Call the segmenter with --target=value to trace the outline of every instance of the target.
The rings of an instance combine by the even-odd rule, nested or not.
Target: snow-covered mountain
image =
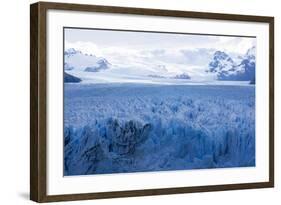
[[[109,55],[98,57],[96,55],[84,53],[76,49],[72,48],[67,49],[64,53],[65,60],[64,65],[64,70],[69,74],[82,80],[83,83],[146,83],[169,84],[204,83],[202,84],[227,83],[241,83],[249,81],[253,84],[255,84],[255,47],[253,47],[247,51],[245,55],[240,56],[226,53],[222,51],[216,51],[214,52],[209,64],[206,64],[208,68],[206,72],[206,66],[192,66],[181,62],[175,63],[170,63],[158,60],[139,57],[135,59],[129,56],[126,61],[126,57],[121,63],[116,61]]]
[[[101,59],[97,60],[95,65],[91,66],[85,68],[85,71],[90,72],[97,72],[101,70],[105,70],[109,68],[109,64],[107,60],[105,59]]]
[[[253,47],[249,49],[248,50],[244,56],[240,56],[238,60],[234,60],[226,53],[221,51],[217,51],[215,52],[212,60],[209,64],[209,67],[207,71],[208,72],[216,74],[217,80],[232,81],[254,81],[255,79],[255,57],[256,49],[257,48]]]
[[[231,71],[233,67],[234,63],[234,62],[231,57],[224,52],[220,51],[216,51],[214,54],[212,61],[209,64],[209,71],[215,73],[217,73],[227,71]]]
[[[111,64],[104,58],[95,56],[96,55],[91,55],[85,54],[73,48],[69,48],[71,49],[67,49],[64,53],[65,60],[64,64],[64,68],[65,70],[78,71],[97,72],[101,70],[105,70],[110,68]]]
[[[191,79],[190,75],[186,72],[185,68],[183,71],[176,66],[172,65],[168,68],[163,64],[155,64],[147,61],[143,62],[136,61],[130,62],[131,61],[125,62],[125,61],[121,64],[110,63],[106,58],[102,57],[98,57],[92,54],[86,54],[78,50],[73,48],[68,48],[64,53],[65,59],[64,66],[64,70],[69,74],[82,80],[82,82],[89,83],[124,82],[130,83],[134,82],[143,83],[166,83],[163,81],[170,81],[168,83],[173,83],[173,81],[185,81]]]

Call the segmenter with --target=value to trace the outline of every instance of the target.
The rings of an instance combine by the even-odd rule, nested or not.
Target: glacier
[[[64,176],[122,173],[158,171],[203,169],[216,168],[249,167],[255,166],[255,85],[174,85],[131,83],[109,83],[92,84],[74,83],[64,85]]]

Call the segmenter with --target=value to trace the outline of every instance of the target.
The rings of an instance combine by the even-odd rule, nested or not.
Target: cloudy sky
[[[82,29],[75,29],[65,28],[65,49],[74,48],[88,54],[92,54],[99,57],[103,57],[109,60],[112,64],[121,65],[125,64],[150,66],[151,65],[164,65],[170,67],[184,67],[188,66],[191,73],[196,71],[196,69],[206,69],[206,67],[210,61],[214,52],[218,50],[227,52],[234,59],[239,56],[243,56],[249,48],[255,46],[256,38],[244,37],[216,36],[185,34],[158,33],[144,32],[114,31],[104,30]]]

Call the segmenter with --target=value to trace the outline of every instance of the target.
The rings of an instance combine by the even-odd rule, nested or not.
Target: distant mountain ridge
[[[89,72],[97,72],[101,70],[105,70],[109,68],[109,62],[105,59],[100,59],[98,60],[97,60],[96,64],[93,66],[86,67],[84,71]]]
[[[182,72],[170,73],[166,66],[161,64],[154,65],[151,67],[148,66],[144,67],[140,67],[128,64],[124,66],[116,65],[112,65],[106,58],[102,57],[98,57],[92,54],[86,54],[80,51],[73,48],[68,48],[64,53],[64,70],[70,73],[74,77],[76,76],[80,78],[89,80],[89,78],[93,79],[96,76],[106,75],[109,76],[115,75],[116,78],[121,77],[125,75],[133,78],[137,78],[141,76],[145,78],[147,77],[151,79],[175,79],[187,80],[191,79],[190,75],[186,72]],[[94,74],[87,74],[87,72],[91,72]],[[102,73],[101,71],[107,71]]]
[[[78,83],[82,81],[80,78],[76,77],[65,72],[64,73],[64,82],[67,83]]]
[[[249,49],[248,50],[245,55],[240,57],[241,61],[237,62],[236,62],[226,53],[222,51],[216,51],[214,54],[212,61],[209,63],[207,72],[213,73],[217,75],[217,80],[221,80],[230,81],[228,80],[237,81],[249,81],[254,82],[255,80],[255,72],[256,62],[255,57],[256,49],[257,48],[253,47]]]
[[[64,65],[64,69],[67,70],[83,71],[90,72],[97,72],[101,70],[105,70],[110,68],[111,64],[104,58],[100,57],[96,57],[95,55],[90,54],[90,55],[82,53],[82,52],[77,50],[73,48],[69,48],[71,49],[67,49],[64,53],[65,62]]]
[[[217,50],[217,51],[212,50],[208,59],[209,63],[208,64],[198,68],[195,73],[189,66],[191,65],[179,64],[166,64],[163,62],[150,63],[145,61],[144,63],[132,61],[129,57],[128,61],[121,64],[111,64],[107,58],[101,57],[91,54],[87,54],[73,48],[65,50],[64,55],[64,71],[71,75],[73,77],[77,77],[80,81],[92,83],[119,82],[137,82],[168,83],[199,82],[206,79],[207,82],[229,81],[229,83],[236,81],[248,81],[252,84],[255,84],[255,58],[256,48],[254,47],[248,49],[246,53],[237,57],[238,54],[228,53],[224,51]],[[108,55],[107,57],[112,60]]]

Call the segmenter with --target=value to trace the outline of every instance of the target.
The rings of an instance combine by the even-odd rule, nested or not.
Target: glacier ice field
[[[110,84],[64,84],[64,176],[140,172],[220,168],[243,167],[255,166],[255,86],[207,85],[168,85],[124,84],[114,83]]]

